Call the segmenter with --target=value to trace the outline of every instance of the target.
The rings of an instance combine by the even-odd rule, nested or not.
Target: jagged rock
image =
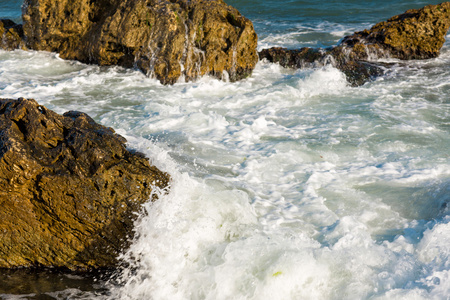
[[[22,25],[14,23],[14,22],[8,19],[0,19],[0,49],[11,51],[12,50],[25,47],[23,39],[23,32]]]
[[[296,69],[318,67],[324,66],[325,64],[329,63],[329,51],[325,49],[316,49],[307,47],[296,50],[290,50],[286,48],[278,47],[273,47],[268,49],[264,49],[259,52],[259,59],[266,59],[271,62],[278,63],[282,66]]]
[[[87,269],[115,266],[117,256],[129,242],[128,236],[132,234],[133,223],[142,203],[155,198],[152,194],[152,184],[164,189],[168,184],[169,176],[150,165],[148,160],[140,154],[128,151],[124,146],[125,140],[111,129],[97,124],[87,114],[71,111],[61,116],[30,99],[20,99],[16,100],[0,98],[0,268],[35,267],[63,267],[71,269]]]
[[[338,46],[327,49],[302,48],[298,50],[292,50],[276,47],[259,51],[259,58],[266,59],[271,62],[276,62],[285,67],[295,68],[320,67],[330,63],[344,73],[349,83],[353,86],[359,86],[372,79],[384,74],[389,64],[376,61],[382,58],[395,58],[403,60],[424,59],[437,57],[445,41],[445,36],[450,26],[450,1],[437,5],[429,5],[417,10],[409,10],[402,14],[391,18],[385,22],[378,23],[369,30],[365,30],[344,38]]]
[[[438,5],[429,5],[419,9],[411,9],[402,14],[393,17],[384,22],[378,23],[370,29],[359,32],[344,38],[339,46],[344,48],[343,51],[350,50],[349,54],[352,59],[365,60],[372,60],[382,58],[395,58],[403,60],[436,58],[438,56],[445,41],[445,36],[450,28],[450,2],[446,2]]]
[[[345,75],[347,80],[352,87],[360,86],[367,82],[385,74],[385,72],[388,68],[391,65],[387,63],[373,62],[366,60],[360,60],[352,58],[348,55],[348,52],[343,50],[344,49],[340,47],[336,47],[328,51],[328,55],[333,59],[330,59],[331,63]]]
[[[384,73],[384,69],[372,63],[365,61],[349,60],[339,48],[329,49],[324,49],[302,48],[298,50],[291,50],[279,47],[272,47],[274,48],[264,49],[259,52],[260,59],[266,59],[271,62],[278,63],[284,67],[296,69],[311,68],[315,68],[322,67],[326,65],[333,65],[344,73],[348,82],[353,86],[360,86],[371,79],[381,75]]]
[[[96,1],[86,0],[25,0],[23,8],[24,31],[28,48],[32,49],[58,52],[61,58],[78,60],[82,62],[103,65],[120,65],[126,67],[137,67],[150,76],[154,76],[165,84],[174,83],[182,77],[187,81],[208,74],[222,79],[226,70],[231,81],[239,80],[250,75],[258,59],[256,50],[257,36],[250,21],[244,17],[235,9],[220,0],[103,0]]]

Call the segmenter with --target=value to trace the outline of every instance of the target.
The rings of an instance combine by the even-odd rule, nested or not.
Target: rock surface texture
[[[412,9],[407,11],[403,14],[395,16],[384,22],[378,23],[370,29],[358,32],[350,36],[345,37],[339,46],[347,49],[351,49],[351,57],[356,59],[365,60],[384,58],[395,58],[403,60],[436,58],[438,56],[445,41],[445,36],[450,28],[450,2],[446,2],[438,5],[429,5],[419,9]]]
[[[0,19],[0,49],[7,50],[9,51],[20,48],[24,48],[25,46],[23,39],[23,32],[22,25],[14,23],[13,21],[6,19]]]
[[[400,15],[395,16],[384,22],[378,23],[370,29],[359,32],[344,38],[338,46],[330,49],[318,49],[304,48],[297,50],[290,50],[283,48],[264,49],[259,53],[260,59],[264,58],[272,62],[277,62],[284,67],[299,68],[314,66],[322,66],[326,64],[331,64],[343,71],[350,83],[355,86],[363,84],[369,80],[384,73],[385,66],[376,61],[383,58],[393,58],[402,60],[423,59],[434,58],[438,56],[445,41],[445,36],[450,28],[450,1],[437,5],[429,5],[419,9],[411,9]]]
[[[97,124],[85,113],[70,111],[61,116],[30,99],[15,100],[0,98],[0,268],[35,267],[61,267],[80,270],[115,266],[117,256],[129,242],[128,236],[132,235],[133,223],[142,203],[155,198],[152,193],[152,186],[167,187],[169,179],[168,175],[151,166],[143,155],[129,151],[124,147],[125,140],[111,129]]]
[[[181,79],[190,80],[206,74],[220,78],[227,77],[232,81],[241,79],[250,75],[258,59],[256,48],[257,44],[257,36],[250,21],[244,17],[235,9],[220,0],[93,0],[25,0],[23,7],[24,32],[27,46],[31,49],[58,52],[61,58],[102,65],[118,65],[126,67],[137,67],[150,76],[154,76],[164,84],[171,84]]]

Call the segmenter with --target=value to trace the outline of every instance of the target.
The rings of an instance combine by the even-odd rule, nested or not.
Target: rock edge
[[[150,200],[156,200],[156,194],[152,193],[155,187],[167,190],[170,179],[169,175],[150,165],[149,160],[139,153],[127,150],[125,146],[126,140],[111,129],[97,124],[86,114],[74,111],[67,112],[62,116],[38,104],[35,100],[21,98],[17,100],[0,99],[0,207],[0,268],[37,267],[53,267],[77,270],[114,267],[120,252],[128,246],[133,233],[133,223],[141,209],[141,204]]]

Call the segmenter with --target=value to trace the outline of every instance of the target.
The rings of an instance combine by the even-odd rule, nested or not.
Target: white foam
[[[321,95],[336,95],[341,93],[345,90],[347,86],[347,82],[343,73],[336,69],[330,66],[328,66],[323,68],[316,70],[304,79],[299,81],[298,86],[300,93],[301,97],[309,98]]]

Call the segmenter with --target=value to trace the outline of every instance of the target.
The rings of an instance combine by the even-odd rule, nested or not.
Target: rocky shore
[[[153,187],[164,189],[168,186],[169,176],[150,164],[142,154],[125,149],[126,140],[111,129],[97,124],[86,114],[74,111],[68,112],[61,116],[30,99],[0,99],[0,208],[0,268],[39,267],[56,267],[77,270],[104,268],[116,266],[118,254],[128,245],[133,233],[133,223],[143,203],[157,198],[152,192]]]

